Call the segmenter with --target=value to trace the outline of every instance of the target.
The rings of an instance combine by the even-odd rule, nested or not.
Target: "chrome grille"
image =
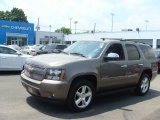
[[[44,79],[45,73],[46,72],[45,68],[42,68],[38,66],[31,65],[25,64],[24,69],[24,74],[28,77],[35,80],[39,80],[40,81]]]

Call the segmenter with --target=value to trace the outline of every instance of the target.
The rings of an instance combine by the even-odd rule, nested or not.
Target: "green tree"
[[[4,15],[5,15],[4,19],[5,18],[4,20],[11,20],[11,12],[10,11],[6,11]]]
[[[27,17],[22,9],[14,8],[10,11],[0,11],[0,20],[8,20],[13,21],[24,22],[28,22]]]
[[[71,34],[71,30],[68,28],[62,27],[62,28],[55,30],[55,32],[67,34]]]
[[[3,20],[5,19],[5,12],[4,11],[0,11],[0,19]]]

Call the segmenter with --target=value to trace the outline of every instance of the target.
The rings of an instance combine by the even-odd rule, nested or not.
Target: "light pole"
[[[70,32],[71,30],[71,24],[72,18],[69,18],[70,22]]]
[[[147,20],[145,20],[146,26],[146,32],[147,30],[147,29],[149,21]]]
[[[77,21],[74,22],[75,26],[75,35],[76,33],[76,24],[79,22]]]
[[[111,21],[112,23],[111,28],[111,32],[113,32],[113,19],[114,13],[111,13]]]
[[[53,26],[49,25],[50,33],[51,31],[52,27]]]

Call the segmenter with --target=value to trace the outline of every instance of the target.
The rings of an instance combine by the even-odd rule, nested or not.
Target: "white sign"
[[[24,30],[31,30],[31,27],[27,27],[17,26],[11,26],[11,29]]]
[[[2,25],[2,28],[6,28],[7,30],[7,28],[19,30],[25,30],[28,31],[33,29],[30,27],[17,26],[14,26]]]

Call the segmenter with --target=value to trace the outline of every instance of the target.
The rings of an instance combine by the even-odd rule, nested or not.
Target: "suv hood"
[[[28,64],[39,65],[44,67],[48,67],[59,66],[64,65],[68,63],[75,62],[86,59],[88,59],[80,56],[69,55],[61,53],[62,54],[48,54],[36,56],[29,59],[27,61]]]

